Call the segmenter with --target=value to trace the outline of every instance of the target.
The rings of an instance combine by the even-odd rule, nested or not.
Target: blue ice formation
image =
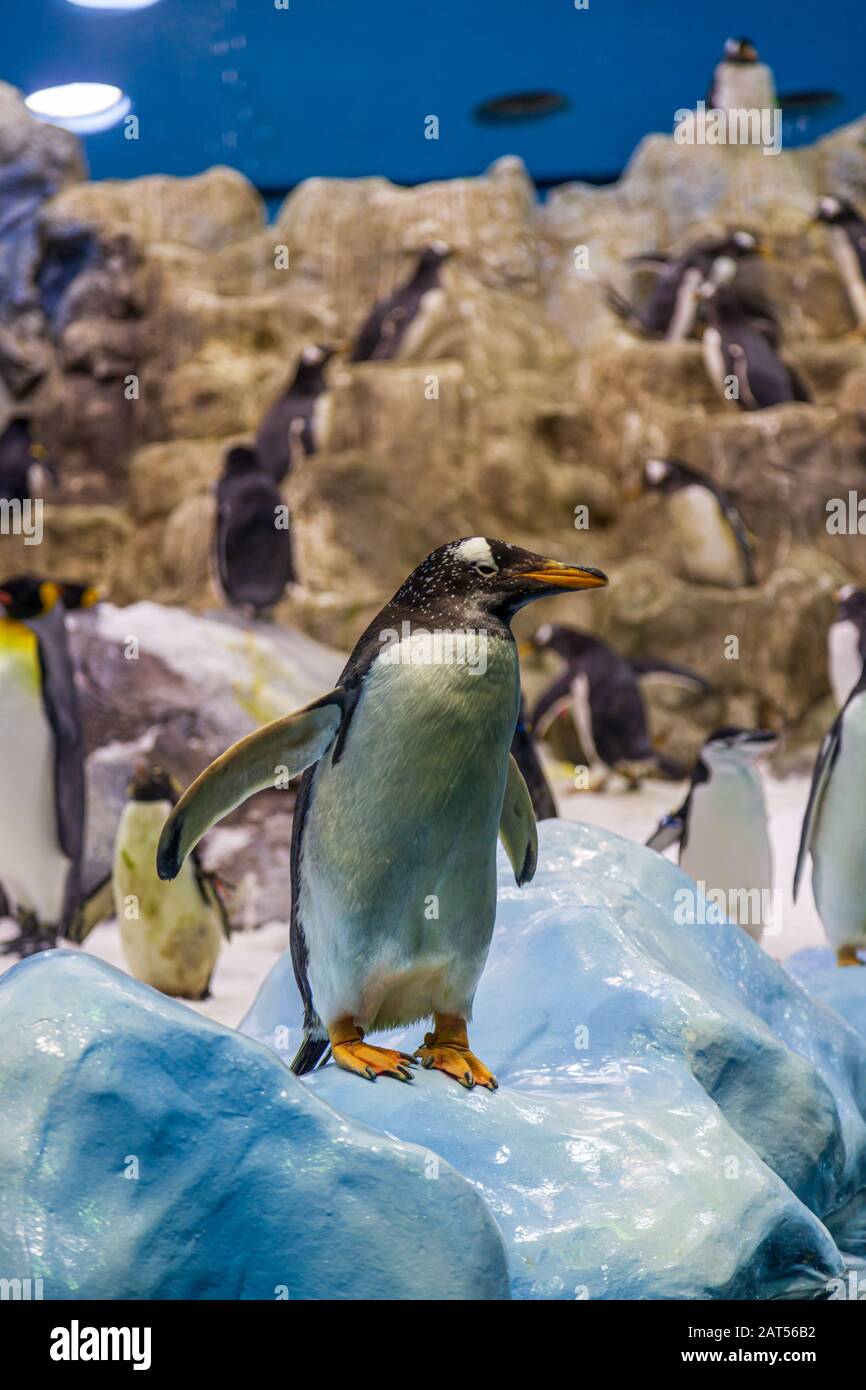
[[[786,959],[785,968],[807,993],[836,1011],[857,1032],[866,1040],[866,968],[850,967],[841,968],[837,965],[834,953],[826,948],[807,948]]]
[[[430,1180],[431,1155],[337,1114],[264,1049],[88,955],[55,950],[17,965],[0,980],[0,1095],[0,1277],[41,1281],[45,1299],[207,1299],[478,1298],[509,1297],[503,1243],[486,1206],[471,1186],[445,1163],[436,1162],[436,1180]]]

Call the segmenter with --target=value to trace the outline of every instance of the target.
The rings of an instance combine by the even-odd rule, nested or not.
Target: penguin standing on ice
[[[423,251],[413,276],[389,296],[377,303],[362,326],[350,360],[354,362],[389,360],[397,357],[405,346],[410,329],[416,330],[421,319],[426,316],[434,301],[441,296],[440,281],[441,266],[452,253],[445,243],[436,241]]]
[[[260,424],[255,441],[255,452],[260,466],[269,473],[277,484],[281,484],[290,470],[299,460],[302,453],[308,456],[315,454],[322,431],[322,405],[326,387],[323,370],[333,355],[333,348],[309,345],[303,349],[297,368],[288,385],[267,411]]]
[[[833,255],[859,328],[866,329],[866,221],[849,201],[826,195],[819,200],[815,218],[827,226]]]
[[[540,737],[564,708],[570,711],[582,749],[589,764],[589,786],[594,790],[604,787],[611,771],[619,773],[635,788],[646,776],[657,775],[679,778],[685,770],[651,746],[639,677],[650,676],[705,694],[708,684],[691,671],[660,661],[630,662],[596,637],[564,625],[545,624],[536,631],[531,643],[537,651],[552,650],[565,661],[565,670],[538,699],[530,720]]]
[[[807,808],[804,818],[794,879],[794,898],[798,895],[807,852],[812,854],[812,887],[815,903],[829,943],[835,949],[840,967],[866,964],[857,954],[866,948],[866,836],[863,817],[863,790],[866,773],[866,666],[822,744],[815,765]]]
[[[728,262],[735,264],[751,256],[765,254],[756,236],[746,229],[738,229],[724,238],[700,241],[689,247],[678,257],[671,259],[659,254],[635,258],[628,263],[636,268],[647,268],[656,272],[655,284],[644,305],[638,308],[612,287],[606,287],[605,295],[608,306],[616,315],[646,336],[677,343],[688,337],[694,327],[701,301],[699,290],[707,281],[713,283],[717,274],[725,274]]]
[[[23,501],[43,497],[48,481],[48,474],[40,456],[43,451],[34,443],[29,420],[22,417],[15,417],[8,423],[0,436],[0,500]]]
[[[835,618],[828,631],[828,674],[836,705],[840,709],[844,706],[849,695],[859,680],[866,657],[866,590],[852,584],[842,587],[837,593],[837,610]]]
[[[597,570],[560,564],[511,544],[476,536],[442,545],[416,568],[360,638],[334,690],[305,708],[247,737],[219,758],[186,791],[163,829],[157,861],[160,877],[172,878],[204,832],[254,792],[305,769],[293,824],[291,947],[297,981],[305,1006],[305,1039],[292,1065],[298,1075],[312,1070],[330,1048],[336,1063],[371,1080],[384,1073],[408,1081],[412,1057],[365,1042],[366,1032],[404,1026],[433,1015],[434,1024],[414,1058],[467,1086],[497,1087],[493,1074],[469,1049],[467,1025],[492,936],[496,906],[496,840],[501,837],[519,884],[527,883],[536,871],[537,839],[529,792],[510,753],[520,702],[519,663],[510,624],[515,612],[534,599],[603,586],[607,578]]]
[[[123,947],[132,975],[164,993],[182,998],[201,999],[208,997],[209,985],[224,937],[230,939],[230,926],[216,878],[203,870],[196,851],[191,852],[174,881],[167,884],[156,875],[156,851],[162,829],[179,796],[170,778],[161,768],[142,766],[136,768],[116,834],[112,877],[113,895]]]
[[[58,933],[67,935],[79,906],[85,816],[84,745],[79,707],[59,585],[30,576],[20,576],[0,583],[0,880],[14,905],[23,934],[4,950],[28,954],[54,945]]]
[[[217,513],[213,554],[214,575],[225,601],[231,605],[246,608],[259,616],[274,606],[294,579],[291,538],[287,523],[288,515],[276,481],[259,464],[255,451],[245,446],[235,446],[227,452],[223,475],[216,487]]]
[[[715,731],[704,745],[694,771],[688,796],[678,811],[664,818],[646,844],[659,852],[678,842],[680,867],[708,891],[725,895],[725,915],[759,942],[772,915],[773,861],[762,782],[754,761],[776,746],[776,735],[769,731],[726,727]]]
[[[702,337],[702,353],[708,375],[722,398],[732,401],[744,410],[757,410],[792,401],[811,401],[809,392],[796,370],[784,362],[779,353],[779,338],[777,325],[767,305],[741,293],[731,286],[732,272],[729,267],[702,287],[703,313],[708,323]]]
[[[733,589],[752,585],[756,583],[752,537],[737,508],[709,476],[677,460],[656,458],[646,461],[642,480],[646,489],[659,492],[665,498],[672,527],[680,552],[683,571],[690,581]]]

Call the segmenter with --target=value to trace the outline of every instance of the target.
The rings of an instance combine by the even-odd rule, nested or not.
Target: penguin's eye
[[[495,566],[489,563],[479,562],[474,567],[479,575],[488,576],[495,574],[497,571]]]

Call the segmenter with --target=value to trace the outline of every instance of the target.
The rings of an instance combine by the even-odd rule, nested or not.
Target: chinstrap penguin
[[[437,241],[425,248],[410,279],[388,296],[376,304],[362,326],[350,360],[356,362],[393,359],[405,348],[407,335],[415,322],[428,312],[431,300],[440,295],[440,272],[442,264],[453,253],[445,243]]]
[[[723,894],[727,919],[741,926],[757,942],[772,919],[773,860],[762,781],[754,762],[776,746],[777,736],[770,731],[727,727],[715,731],[706,741],[694,771],[688,796],[677,812],[663,818],[647,845],[660,852],[672,845],[679,844],[679,866],[710,893]]]
[[[835,618],[828,631],[828,671],[830,683],[836,705],[840,710],[859,680],[866,654],[866,590],[852,584],[843,587],[836,593],[837,607]]]
[[[313,1069],[330,1047],[337,1064],[372,1080],[382,1073],[409,1080],[411,1057],[396,1050],[370,1046],[363,1038],[368,1031],[401,1027],[432,1015],[435,1025],[414,1057],[466,1085],[497,1086],[491,1071],[468,1049],[467,1025],[492,936],[496,905],[496,840],[502,838],[519,885],[533,878],[537,852],[535,821],[527,788],[510,752],[520,704],[519,664],[510,622],[516,611],[537,598],[604,586],[607,578],[596,569],[563,565],[511,544],[476,536],[449,543],[432,552],[410,575],[360,638],[334,690],[305,708],[245,738],[210,766],[184,794],[162,831],[157,863],[160,877],[172,878],[205,831],[254,792],[305,770],[293,822],[291,944],[296,976],[305,1007],[305,1039],[292,1065],[299,1075]],[[484,663],[461,659],[482,643]]]
[[[866,329],[866,222],[853,204],[846,200],[831,196],[824,196],[818,202],[815,218],[827,227],[832,251],[859,329]]]
[[[322,404],[326,388],[324,369],[334,354],[332,347],[308,346],[303,349],[295,372],[288,384],[263,417],[256,436],[255,451],[259,464],[280,484],[302,455],[312,456],[317,450],[322,432]]]
[[[692,582],[728,588],[738,588],[756,584],[752,536],[740,513],[727,495],[708,475],[678,460],[652,458],[645,463],[643,474],[644,489],[660,493],[665,499],[684,574]]]
[[[85,798],[83,734],[60,585],[32,576],[17,576],[0,584],[0,877],[22,929],[21,937],[4,948],[26,954],[54,945],[58,934],[68,935],[80,905],[80,880],[84,846]]]
[[[236,446],[227,451],[223,474],[216,487],[217,512],[213,552],[214,578],[227,604],[261,614],[274,607],[294,578],[291,537],[287,523],[288,513],[276,482],[259,464],[255,451],[245,446]]]

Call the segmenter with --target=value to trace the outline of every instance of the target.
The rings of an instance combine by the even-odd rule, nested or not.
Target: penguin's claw
[[[409,1055],[396,1050],[381,1048],[366,1043],[359,1037],[337,1042],[332,1039],[332,1057],[338,1066],[362,1076],[371,1081],[375,1081],[379,1075],[390,1076],[404,1082],[412,1082],[410,1066],[415,1063]]]
[[[498,1089],[498,1082],[493,1074],[469,1048],[465,1020],[436,1015],[434,1032],[425,1035],[424,1044],[416,1050],[415,1055],[425,1069],[437,1069],[453,1077],[469,1091],[478,1085],[494,1090]]]

